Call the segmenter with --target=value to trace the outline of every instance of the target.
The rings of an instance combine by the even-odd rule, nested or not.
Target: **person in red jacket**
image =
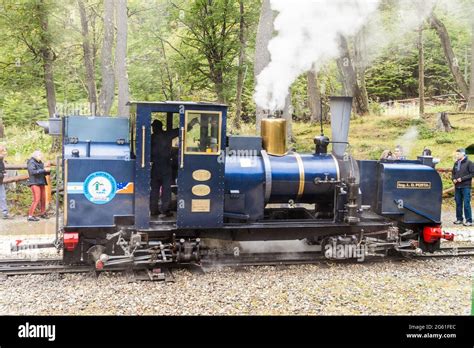
[[[33,152],[32,157],[28,160],[27,165],[28,172],[29,176],[28,183],[33,195],[33,199],[32,203],[28,212],[28,221],[40,221],[34,214],[36,209],[39,204],[40,206],[40,212],[39,217],[46,219],[49,217],[46,214],[46,196],[45,187],[47,184],[46,175],[49,175],[49,168],[45,168],[44,164],[42,161],[42,153],[38,150]]]

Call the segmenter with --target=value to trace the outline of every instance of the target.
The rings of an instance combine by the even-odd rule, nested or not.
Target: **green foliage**
[[[236,79],[238,70],[240,2],[228,0],[128,0],[129,26],[127,63],[131,95],[132,100],[184,100],[225,101],[229,106],[229,118],[235,114]],[[47,118],[43,74],[43,69],[40,51],[42,39],[46,38],[55,53],[54,67],[57,103],[77,104],[87,100],[84,78],[84,67],[79,14],[76,1],[42,0],[49,23],[46,31],[40,25],[39,0],[5,0],[0,3],[0,30],[3,34],[0,49],[0,107],[5,125],[32,126],[36,120]],[[383,50],[375,60],[370,62],[365,75],[371,114],[382,115],[384,111],[379,101],[418,97],[418,61],[417,32],[409,31]],[[426,95],[452,94],[456,86],[446,62],[439,38],[427,23],[424,31]],[[242,120],[252,124],[255,120],[255,103],[253,99],[255,81],[253,67],[256,33],[261,2],[244,0],[247,44],[242,104]],[[471,27],[468,13],[444,13],[444,7],[438,6],[437,15],[447,27],[458,62],[462,71],[470,72]],[[103,5],[101,1],[85,0],[95,66],[97,89],[101,89],[101,74],[100,59],[103,36]],[[324,104],[327,108],[327,96],[340,94],[342,89],[340,75],[336,63],[331,61],[319,71],[318,81],[324,95]],[[293,112],[296,119],[307,120],[310,114],[308,101],[306,75],[296,80],[291,89]],[[380,9],[386,30],[394,27],[396,2],[383,0]],[[470,7],[469,1],[463,1],[460,6]],[[457,110],[457,105],[453,103],[452,108]],[[117,109],[115,103],[112,112]]]
[[[36,128],[24,128],[17,126],[6,127],[6,135],[5,139],[2,143],[6,145],[8,149],[8,155],[7,160],[12,163],[25,163],[26,161],[31,155],[33,151],[38,150],[42,151],[46,160],[55,160],[56,154],[52,153],[51,152],[52,137],[44,133],[44,131],[38,127]]]
[[[430,128],[428,125],[424,124],[420,124],[418,127],[419,137],[419,139],[431,139],[434,137],[435,133],[434,129]]]
[[[452,136],[445,133],[437,136],[436,135],[436,140],[435,140],[437,144],[451,144],[455,142]]]
[[[421,123],[420,121],[412,119],[413,118],[403,117],[391,117],[389,118],[385,118],[378,121],[378,125],[382,127],[394,127],[400,129],[405,129],[413,125],[417,125]]]
[[[11,185],[7,185],[7,200],[9,207],[10,213],[16,215],[27,215],[26,213],[31,205],[32,199],[32,195],[31,191],[25,183],[17,183],[15,186]]]
[[[372,66],[367,69],[366,73],[367,83],[366,81],[368,95],[372,100],[383,101],[408,98],[417,94],[418,82],[415,75],[418,63],[418,58],[413,50],[406,52],[400,51],[400,48],[395,46],[388,49],[376,60]]]
[[[383,114],[384,110],[380,103],[374,102],[370,100],[369,103],[369,113],[375,115],[379,116]]]
[[[32,124],[33,122],[47,117],[47,111],[44,98],[41,97],[41,91],[27,95],[24,93],[11,91],[6,94],[3,101],[3,113],[2,118],[5,126],[8,127],[14,125],[25,125]]]

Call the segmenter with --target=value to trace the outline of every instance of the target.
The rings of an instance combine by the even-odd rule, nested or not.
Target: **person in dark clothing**
[[[452,172],[452,180],[455,185],[456,218],[455,224],[463,224],[463,206],[464,208],[465,226],[472,226],[471,194],[472,179],[474,175],[474,163],[470,161],[466,155],[465,149],[458,149],[455,154],[455,161]]]
[[[172,167],[172,140],[179,135],[179,128],[164,131],[162,122],[158,120],[154,120],[152,124],[153,132],[151,140],[151,157],[152,161],[151,180],[150,209],[152,215],[158,215],[158,201],[161,196],[161,206],[159,218],[163,218],[172,215],[170,211],[172,176],[173,178]]]
[[[5,146],[1,145],[0,146],[0,209],[2,213],[3,217],[3,219],[10,219],[11,217],[8,212],[8,210],[6,198],[6,193],[5,186],[3,183],[4,178],[6,174],[4,159],[7,155],[7,150]]]
[[[49,175],[49,169],[44,167],[44,163],[42,161],[42,153],[39,151],[34,151],[31,158],[27,161],[27,167],[29,176],[28,183],[33,195],[33,199],[32,203],[28,212],[28,221],[39,221],[39,219],[33,215],[38,205],[40,205],[40,212],[39,217],[46,219],[49,217],[46,214],[46,198],[45,187],[47,184],[46,175]]]

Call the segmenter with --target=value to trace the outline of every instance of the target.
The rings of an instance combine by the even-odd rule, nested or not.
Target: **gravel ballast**
[[[14,276],[0,282],[0,314],[37,315],[59,315],[63,314],[86,315],[234,315],[242,314],[259,315],[335,315],[381,314],[470,315],[471,305],[473,260],[466,258],[438,259],[377,262],[361,264],[340,264],[329,262],[313,265],[248,267],[238,270],[226,268],[212,270],[204,274],[192,273],[186,270],[174,271],[175,283],[153,282],[142,282],[128,283],[126,275],[119,273],[104,273],[98,277],[88,274],[41,275]]]

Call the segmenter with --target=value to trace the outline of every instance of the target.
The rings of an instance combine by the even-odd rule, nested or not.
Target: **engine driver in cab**
[[[162,122],[158,120],[154,120],[152,123],[152,127],[153,133],[151,139],[151,157],[152,161],[151,180],[150,209],[152,215],[158,215],[159,210],[160,212],[159,218],[162,218],[173,215],[170,211],[171,195],[171,188],[173,175],[172,166],[172,140],[179,136],[179,128],[164,131]],[[160,196],[161,198],[161,205],[160,210],[158,203]]]

